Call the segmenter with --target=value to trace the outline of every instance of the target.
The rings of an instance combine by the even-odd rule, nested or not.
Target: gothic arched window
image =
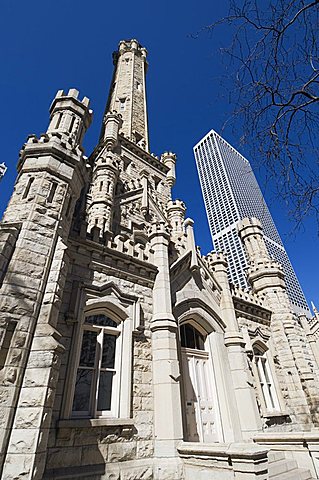
[[[116,352],[121,349],[119,347],[120,337],[120,325],[104,314],[86,315],[83,327],[81,349],[79,357],[76,377],[72,410],[74,416],[88,416],[95,417],[111,415],[115,411],[116,405],[116,392],[118,388],[119,364],[120,359]]]

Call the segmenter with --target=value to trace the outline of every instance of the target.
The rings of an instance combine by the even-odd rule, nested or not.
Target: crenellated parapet
[[[157,236],[161,236],[167,240],[169,240],[170,236],[170,229],[167,223],[166,223],[162,221],[158,221],[160,222],[155,222],[149,226],[148,231],[148,235],[150,240]]]
[[[238,223],[238,233],[243,243],[249,259],[249,267],[247,271],[247,278],[250,284],[252,285],[255,292],[261,292],[268,288],[276,288],[286,289],[283,269],[281,265],[270,257],[265,244],[261,222],[256,218],[246,218]]]
[[[125,239],[124,235],[117,235],[113,240],[109,240],[106,245],[107,248],[110,248],[116,251],[130,256],[136,259],[146,262],[153,263],[154,258],[154,251],[151,247],[150,243],[144,243],[130,239],[131,238]]]
[[[92,110],[89,109],[89,100],[86,96],[81,100],[78,98],[79,94],[78,90],[74,89],[70,89],[67,94],[62,90],[58,91],[50,107],[50,123],[47,132],[48,135],[58,132],[68,139],[68,143],[74,146],[81,145],[85,133],[92,121]]]
[[[263,307],[264,305],[265,297],[256,293],[251,291],[251,290],[241,288],[237,286],[232,286],[231,289],[233,296],[239,299],[241,299],[257,306]]]

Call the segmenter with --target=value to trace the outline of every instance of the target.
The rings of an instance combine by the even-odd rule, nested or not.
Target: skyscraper
[[[251,167],[249,161],[245,158],[212,129],[208,134],[195,145],[194,152],[212,239],[216,250],[224,251],[227,255],[229,268],[228,273],[231,282],[242,287],[247,287],[245,269],[247,265],[246,255],[237,233],[237,227],[238,221],[248,216],[257,217],[261,222],[264,230],[266,246],[270,255],[282,265],[285,273],[288,293],[292,305],[296,313],[305,313],[309,316],[309,309],[300,285],[268,208]]]

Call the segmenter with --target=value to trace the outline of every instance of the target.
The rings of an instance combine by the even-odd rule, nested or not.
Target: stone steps
[[[299,468],[295,460],[285,458],[284,453],[279,451],[270,451],[268,455],[269,463],[269,469],[268,476],[269,480],[313,480],[313,478],[308,470]]]

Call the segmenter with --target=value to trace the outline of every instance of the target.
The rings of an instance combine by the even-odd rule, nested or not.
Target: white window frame
[[[277,387],[272,367],[272,362],[269,353],[269,349],[263,344],[261,345],[259,341],[258,343],[253,344],[253,371],[261,404],[262,409],[266,416],[269,414],[273,414],[280,413],[282,409],[280,399],[278,394]]]
[[[81,321],[77,324],[71,352],[70,361],[66,382],[69,387],[63,400],[62,415],[62,419],[105,418],[121,418],[125,419],[130,418],[131,413],[132,365],[132,339],[134,308],[130,309],[133,316],[129,315],[127,311],[121,309],[110,301],[102,302],[95,298],[92,305],[85,307]],[[116,348],[115,367],[118,374],[116,380],[112,386],[112,397],[111,410],[99,413],[91,411],[86,414],[77,414],[72,410],[74,397],[76,377],[79,364],[82,344],[83,332],[90,325],[84,323],[87,316],[104,314],[118,324],[117,330],[119,331]],[[97,329],[104,328],[113,328],[111,327],[97,327]],[[93,304],[98,301],[98,305]]]
[[[71,418],[83,418],[118,417],[119,407],[119,389],[121,373],[122,355],[122,322],[119,322],[106,312],[86,312],[79,337],[79,347],[77,352],[76,365],[76,371],[74,377],[73,391],[71,409]],[[89,407],[89,411],[75,411],[72,409],[75,392],[75,384],[78,371],[81,367],[79,365],[82,346],[83,335],[85,331],[93,331],[97,333],[97,345],[95,353],[95,359],[94,366],[89,368],[87,366],[85,369],[93,371]],[[112,384],[111,401],[111,406],[110,410],[97,411],[97,407],[99,386],[100,372],[106,370],[101,368],[102,348],[103,334],[110,334],[116,337],[115,353],[114,372]],[[105,315],[116,323],[118,327],[101,326],[85,323],[85,319],[93,315]]]

